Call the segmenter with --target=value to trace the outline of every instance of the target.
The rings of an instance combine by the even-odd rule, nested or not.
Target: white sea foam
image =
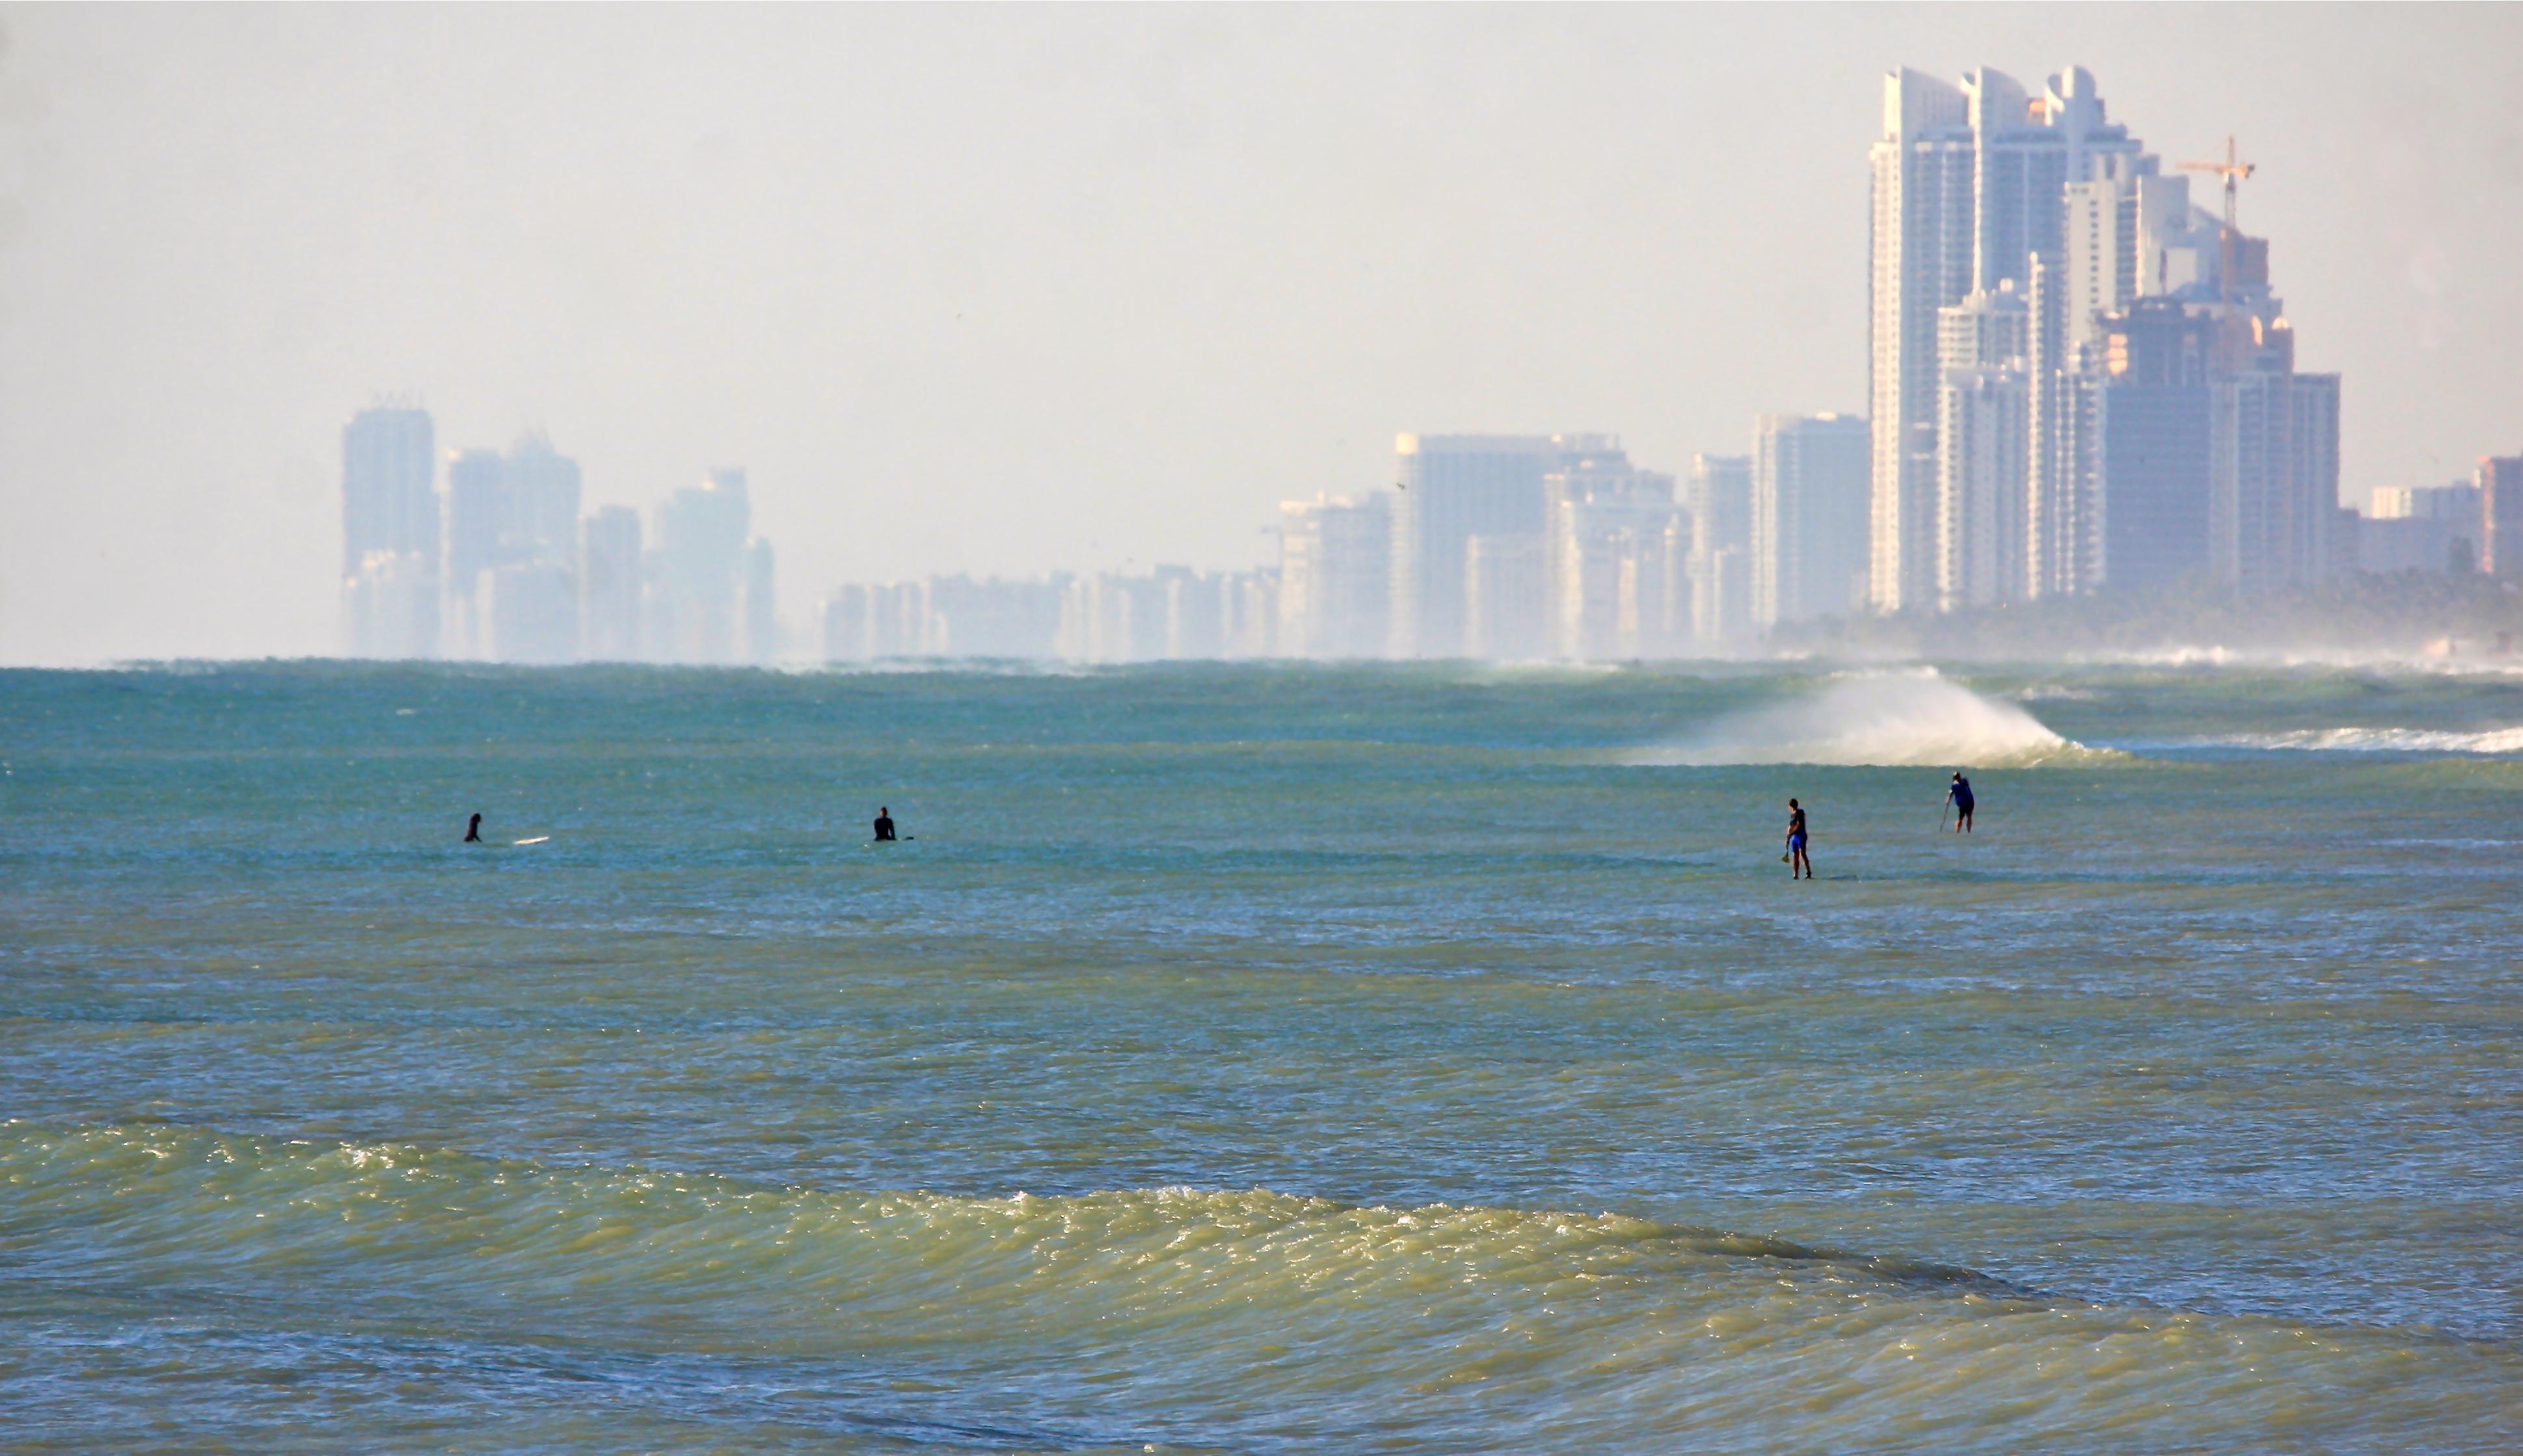
[[[2106,755],[2060,736],[2021,706],[1976,692],[1925,669],[1844,675],[1831,680],[1812,695],[1725,718],[1678,741],[1638,755],[1633,762],[1662,765],[1799,764],[1984,767],[2094,760]]]
[[[2467,731],[2383,727],[2347,727],[2269,733],[2240,734],[2210,740],[2216,745],[2263,749],[2340,752],[2410,752],[2493,755],[2523,753],[2523,726]]]

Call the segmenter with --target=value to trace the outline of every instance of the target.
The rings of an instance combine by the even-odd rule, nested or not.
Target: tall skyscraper
[[[627,506],[606,506],[593,513],[584,521],[579,577],[583,656],[594,661],[636,661],[642,656],[640,630],[643,591],[642,526],[639,514]]]
[[[750,513],[744,471],[723,468],[702,484],[677,490],[658,509],[657,532],[659,556],[654,610],[656,632],[648,634],[650,651],[668,661],[719,664],[738,662],[742,645],[739,633],[739,597],[746,578]]]
[[[2140,149],[2121,127],[2108,124],[2090,73],[2071,67],[2035,98],[2005,74],[1981,68],[1953,85],[1906,69],[1884,78],[1883,135],[1873,147],[1871,384],[1871,596],[1876,610],[1897,611],[1933,605],[1937,597],[1939,468],[1936,456],[1940,407],[1939,312],[1976,290],[1994,293],[2009,281],[2028,291],[2033,256],[2059,251],[2066,186],[2121,166]]]
[[[1750,616],[1756,628],[1862,610],[1867,603],[1871,432],[1866,419],[1827,412],[1811,416],[1777,414],[1757,416],[1751,470],[1750,541]]]
[[[1404,436],[1397,442],[1399,489],[1392,501],[1391,651],[1399,657],[1447,657],[1465,651],[1464,569],[1471,536],[1541,536],[1544,530],[1544,479],[1568,456],[1618,450],[1617,443],[1597,436]]]
[[[344,593],[348,646],[351,655],[373,657],[432,657],[438,652],[440,604],[440,522],[433,423],[426,411],[408,406],[380,406],[354,415],[344,429]]]
[[[1324,494],[1312,500],[1282,503],[1281,557],[1277,597],[1277,650],[1288,657],[1369,658],[1383,656],[1392,637],[1387,615],[1399,599],[1390,576],[1401,555],[1393,540],[1394,496],[1337,497]]]

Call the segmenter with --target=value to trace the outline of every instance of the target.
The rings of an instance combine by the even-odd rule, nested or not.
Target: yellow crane
[[[2238,221],[2238,183],[2256,173],[2256,164],[2240,160],[2235,137],[2228,135],[2224,161],[2187,161],[2176,164],[2179,170],[2219,174],[2223,183],[2223,226],[2220,238],[2220,265],[2219,294],[2222,301],[2230,304],[2237,261],[2239,232]]]
[[[2224,225],[2229,233],[2237,229],[2238,182],[2255,174],[2256,164],[2239,161],[2235,137],[2228,135],[2225,161],[2189,161],[2176,164],[2179,170],[2220,174],[2223,180],[2224,206],[2223,215]]]

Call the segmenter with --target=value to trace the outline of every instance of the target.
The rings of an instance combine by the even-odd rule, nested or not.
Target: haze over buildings
[[[2488,458],[2471,487],[2378,492],[2372,523],[2339,501],[2341,376],[2297,369],[2295,331],[2269,274],[2270,242],[2239,227],[2239,189],[2255,170],[2235,153],[2170,170],[2109,112],[2094,74],[2071,65],[2032,89],[1987,67],[1949,82],[1903,68],[1882,77],[1882,132],[1871,149],[1871,420],[1835,413],[1756,415],[1750,454],[1693,453],[1683,477],[1642,466],[1613,434],[1400,434],[1391,488],[1282,502],[1276,569],[1061,573],[1042,580],[937,578],[840,587],[820,613],[822,657],[1055,657],[1090,662],[1251,656],[1598,661],[1740,653],[1783,626],[1858,613],[1947,613],[2109,591],[2205,587],[2244,599],[2373,571],[2523,573],[2523,474]],[[396,405],[359,414],[344,433],[346,651],[378,656],[485,656],[543,663],[612,654],[680,663],[772,662],[783,650],[771,544],[752,535],[745,473],[723,469],[660,501],[649,547],[627,512],[580,522],[581,470],[540,435],[450,456],[447,527],[439,528],[427,413]],[[2222,182],[2221,215],[2192,202],[2194,173]]]
[[[444,531],[450,446],[508,453],[530,424],[581,467],[580,516],[632,507],[655,549],[653,504],[729,458],[747,462],[749,536],[775,540],[784,652],[816,654],[824,596],[843,583],[1152,578],[1156,562],[1217,577],[1276,569],[1278,501],[1393,495],[1395,436],[1616,434],[1635,468],[1691,493],[1691,457],[1753,457],[1760,414],[1869,416],[1870,198],[1859,161],[1882,134],[1882,74],[1902,63],[1955,90],[1985,57],[2021,77],[2027,109],[1985,149],[2039,183],[2047,72],[2081,60],[2114,126],[2190,192],[2187,217],[2164,211],[2140,172],[2067,181],[2060,246],[2126,202],[2173,245],[2166,259],[2096,249],[2081,272],[2060,258],[2058,355],[1975,363],[1950,399],[1940,357],[1929,409],[1977,442],[2055,430],[2101,399],[2063,379],[2073,350],[2110,348],[2065,298],[2133,304],[2200,282],[2169,275],[2185,259],[2222,264],[2217,177],[2177,171],[2236,136],[2260,174],[2243,186],[2242,230],[2261,239],[2299,361],[2209,384],[2219,440],[2297,438],[2325,402],[2293,379],[2340,371],[2340,494],[2445,486],[2518,448],[2511,355],[2523,296],[2502,243],[2523,229],[2512,10],[2237,9],[2074,10],[1266,11],[469,11],[53,8],[0,18],[0,660],[339,650],[341,420],[382,391],[432,414]],[[1910,502],[1956,493],[1928,577],[1973,601],[2017,576],[2008,559],[2011,448],[1939,458]],[[1465,533],[1459,633],[1501,654],[1536,646],[1513,603],[1540,591],[1542,555],[1521,528]],[[2208,552],[2238,580],[2250,541],[2318,547],[2318,514],[2250,513],[2298,468],[2284,450],[2231,476]],[[2077,518],[2068,463],[2024,449],[2032,563],[2093,572],[2111,525]],[[1765,632],[1752,544],[1691,541],[1693,618],[1741,642]],[[440,557],[441,652],[497,651],[498,569],[459,613],[453,563]],[[518,566],[521,623],[551,621],[553,559]],[[2101,430],[2126,432],[2154,404],[2127,382]],[[732,650],[746,651],[762,618],[739,604]],[[2177,399],[2160,424],[2195,440]]]

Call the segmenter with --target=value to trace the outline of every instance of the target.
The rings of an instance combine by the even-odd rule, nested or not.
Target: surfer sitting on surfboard
[[[483,843],[479,832],[483,817],[480,813],[475,813],[470,816],[470,820],[463,843]]]
[[[881,805],[879,817],[874,822],[874,837],[877,842],[894,842],[897,838],[895,825],[889,815],[889,809]]]

